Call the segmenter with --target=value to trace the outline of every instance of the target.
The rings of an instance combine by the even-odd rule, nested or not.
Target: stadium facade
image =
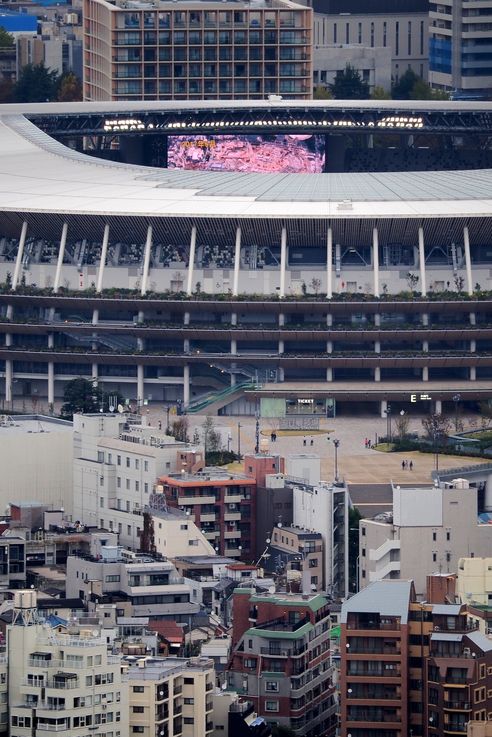
[[[390,131],[407,143],[425,132],[435,136],[447,126],[454,137],[460,125],[487,135],[492,104],[361,102],[247,102],[239,103],[161,103],[107,103],[0,107],[0,329],[3,334],[0,356],[5,408],[35,399],[52,404],[61,397],[66,381],[82,375],[135,401],[163,401],[206,412],[255,413],[260,399],[263,415],[312,415],[366,406],[376,412],[424,404],[440,411],[443,403],[476,402],[490,398],[492,370],[492,178],[490,169],[324,173],[311,165],[321,151],[307,146],[315,128],[320,135],[342,135],[365,126],[370,137]],[[39,126],[94,134],[90,116],[98,117],[104,135],[153,133],[146,116],[163,115],[162,130],[181,133],[177,156],[195,168],[198,160],[221,170],[184,171],[117,163],[86,156],[51,138]],[[229,130],[254,130],[254,140],[215,141],[222,159],[203,157],[196,130],[217,131],[233,118]],[[247,150],[261,173],[227,171],[231,158]],[[280,147],[287,168],[281,173],[267,169]]]

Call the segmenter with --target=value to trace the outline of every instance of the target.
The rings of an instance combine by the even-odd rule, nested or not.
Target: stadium
[[[81,375],[135,403],[164,402],[189,412],[255,414],[311,423],[322,415],[451,409],[459,402],[471,407],[491,396],[492,360],[492,163],[490,159],[492,103],[368,101],[270,101],[166,103],[141,102],[10,105],[0,106],[0,328],[4,334],[0,351],[4,410],[58,403],[68,380]]]

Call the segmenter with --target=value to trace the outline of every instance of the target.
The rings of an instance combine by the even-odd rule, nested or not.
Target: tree
[[[393,99],[413,99],[412,94],[414,86],[420,78],[412,69],[408,69],[393,86],[392,91],[392,95]]]
[[[429,416],[422,420],[422,425],[425,431],[427,437],[435,446],[440,445],[449,432],[450,426],[450,420],[442,415],[432,414]]]
[[[380,100],[384,100],[391,99],[391,94],[385,90],[382,86],[375,86],[371,94],[371,99]]]
[[[329,89],[323,85],[317,85],[314,89],[313,95],[313,99],[333,99],[333,95]]]
[[[220,433],[216,431],[213,420],[211,416],[207,416],[202,426],[203,432],[205,452],[205,456],[210,453],[215,453],[221,450],[221,438]]]
[[[404,440],[404,439],[408,433],[409,424],[410,420],[408,415],[405,413],[398,413],[395,417],[395,421],[397,434],[400,441]]]
[[[82,101],[83,96],[82,83],[80,79],[72,72],[69,72],[62,75],[59,80],[57,99],[62,102]]]
[[[20,74],[17,82],[14,87],[14,97],[16,102],[42,102],[51,101],[56,98],[58,90],[59,76],[56,71],[46,68],[43,62],[37,65],[29,64],[23,67]]]
[[[143,517],[143,527],[140,539],[140,548],[141,552],[152,554],[156,553],[154,529],[153,516],[148,512],[144,512]]]
[[[365,99],[369,98],[369,87],[368,83],[364,81],[357,70],[348,63],[344,70],[338,70],[333,83],[328,86],[334,98],[339,99]]]
[[[185,415],[180,417],[172,423],[171,434],[177,441],[187,443],[189,442],[188,431],[188,419]]]
[[[14,45],[14,37],[9,33],[6,30],[3,26],[0,26],[0,48],[12,48]]]
[[[65,387],[63,399],[64,403],[61,410],[61,415],[65,418],[71,419],[75,413],[88,413],[105,412],[109,411],[109,406],[110,398],[116,402],[116,406],[119,404],[123,404],[124,400],[118,392],[109,394],[103,391],[96,382],[80,377],[67,383]]]

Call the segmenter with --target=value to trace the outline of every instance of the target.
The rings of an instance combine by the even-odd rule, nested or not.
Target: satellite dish
[[[118,404],[118,408],[117,409],[120,414],[124,412],[124,407],[120,404]]]

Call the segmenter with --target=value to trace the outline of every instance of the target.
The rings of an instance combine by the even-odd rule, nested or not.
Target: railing
[[[443,705],[445,709],[463,710],[466,711],[471,710],[472,706],[470,702],[464,701],[444,701]]]
[[[70,729],[68,721],[62,724],[46,724],[42,722],[38,721],[37,725],[37,729],[41,731],[56,732],[65,731]]]

